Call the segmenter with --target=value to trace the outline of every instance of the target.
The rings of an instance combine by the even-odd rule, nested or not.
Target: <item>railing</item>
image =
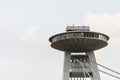
[[[61,40],[72,38],[89,38],[100,39],[106,41],[108,40],[108,37],[102,34],[98,33],[84,32],[80,32],[78,33],[68,33],[62,34],[55,36],[52,38],[52,42],[55,42]]]

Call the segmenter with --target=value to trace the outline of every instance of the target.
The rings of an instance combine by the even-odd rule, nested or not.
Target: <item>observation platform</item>
[[[50,37],[49,41],[51,42],[51,47],[55,48],[55,49],[63,51],[78,52],[85,52],[97,50],[102,48],[108,45],[107,41],[109,40],[109,37],[106,35],[102,33],[87,31],[69,31],[55,35],[51,37]]]

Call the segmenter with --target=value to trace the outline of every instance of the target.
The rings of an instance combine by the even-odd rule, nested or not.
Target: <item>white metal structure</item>
[[[100,78],[98,70],[97,64],[93,64],[96,63],[94,52],[94,50],[97,50],[102,48],[108,45],[107,41],[109,40],[109,37],[106,35],[102,33],[94,32],[89,31],[89,26],[69,26],[66,28],[66,32],[55,35],[51,37],[50,37],[49,41],[51,42],[51,47],[56,48],[54,49],[60,50],[65,52],[64,57],[64,65],[63,76],[63,80],[100,80]]]

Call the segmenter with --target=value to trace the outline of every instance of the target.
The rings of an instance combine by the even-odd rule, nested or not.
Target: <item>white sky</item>
[[[120,12],[120,0],[66,0],[0,0],[0,80],[54,80],[62,80],[63,62],[63,52],[55,50],[50,47],[50,42],[48,41],[49,37],[57,33],[64,32],[67,25],[85,25],[90,26],[91,30],[94,31],[102,32],[109,35],[110,36],[109,45],[103,49],[99,50],[95,52],[96,54],[97,62],[117,71],[120,72],[120,53],[119,55],[120,51],[119,52],[120,46]],[[109,80],[116,79],[105,75],[101,74],[101,76],[102,80]]]

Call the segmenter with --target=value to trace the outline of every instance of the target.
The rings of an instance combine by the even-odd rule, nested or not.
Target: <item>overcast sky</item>
[[[95,50],[97,62],[117,71],[120,72],[120,50],[119,52],[120,46],[120,0],[0,0],[0,80],[62,80],[63,64],[64,53],[51,48],[50,46],[50,42],[47,40],[53,35],[65,31],[66,26],[75,24],[76,25],[83,25],[90,26],[91,31],[103,32],[104,33],[110,36],[109,45],[103,49],[96,51]],[[102,74],[101,75],[102,80],[109,80],[116,79],[103,74]]]

